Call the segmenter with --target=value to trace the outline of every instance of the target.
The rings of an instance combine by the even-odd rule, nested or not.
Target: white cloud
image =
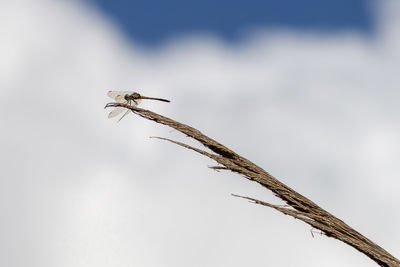
[[[262,166],[281,180],[341,218],[392,253],[399,251],[399,215],[392,211],[398,209],[398,163],[400,159],[398,91],[400,59],[399,5],[394,1],[385,1],[380,18],[378,35],[367,37],[355,32],[329,35],[282,31],[256,33],[239,46],[230,46],[213,37],[203,36],[179,39],[156,51],[146,51],[128,42],[115,26],[91,7],[76,1],[19,0],[0,2],[1,47],[0,106],[0,157],[2,164],[0,171],[1,220],[0,265],[5,266],[216,266],[322,266],[376,266],[370,260],[353,249],[336,241],[318,236],[312,238],[308,226],[270,210],[230,197],[230,193],[239,193],[277,202],[269,192],[230,173],[215,173],[205,167],[214,163],[183,149],[148,138],[151,134],[181,138],[177,133],[131,115],[118,124],[107,119],[103,106],[107,101],[105,92],[110,89],[141,89],[144,94],[172,99],[172,103],[146,103],[142,105],[196,127]]]

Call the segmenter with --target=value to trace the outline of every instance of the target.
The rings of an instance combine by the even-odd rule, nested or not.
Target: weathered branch
[[[245,198],[257,204],[270,207],[294,218],[302,221],[321,231],[328,237],[332,237],[348,244],[367,256],[381,266],[400,267],[400,261],[386,251],[333,215],[321,208],[313,202],[279,181],[265,170],[221,144],[203,134],[194,128],[153,112],[151,111],[120,103],[109,103],[105,107],[123,107],[129,109],[134,113],[142,117],[173,128],[198,141],[214,153],[207,152],[180,142],[174,141],[166,138],[156,137],[160,139],[169,141],[178,145],[197,152],[214,160],[223,166],[210,167],[217,170],[220,169],[227,169],[240,174],[248,179],[256,182],[270,190],[278,197],[287,203],[288,207],[284,207],[267,203],[253,198],[235,195],[233,196]]]

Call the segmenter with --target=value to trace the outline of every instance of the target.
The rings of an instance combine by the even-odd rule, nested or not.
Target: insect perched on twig
[[[166,102],[170,102],[170,101],[166,99],[158,98],[143,96],[138,93],[130,91],[108,91],[107,95],[111,98],[115,100],[116,102],[136,106],[139,104],[142,99],[146,99],[155,100]],[[126,109],[123,107],[117,107],[109,113],[108,118],[112,118],[118,115]],[[128,109],[122,117],[118,120],[118,122],[124,117],[128,114],[129,110]]]

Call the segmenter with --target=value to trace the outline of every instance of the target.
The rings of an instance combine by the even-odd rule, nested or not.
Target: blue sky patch
[[[189,35],[199,33],[210,33],[219,36],[227,41],[239,41],[243,34],[254,29],[281,27],[298,30],[336,32],[334,31],[353,30],[368,33],[373,32],[373,18],[371,10],[371,1],[365,0],[337,0],[333,1],[309,0],[284,0],[280,1],[254,0],[241,1],[237,0],[226,0],[212,1],[208,0],[198,1],[176,0],[136,0],[132,1],[126,0],[89,0],[96,6],[118,23],[127,34],[135,41],[149,45],[155,45],[171,38],[182,35]]]

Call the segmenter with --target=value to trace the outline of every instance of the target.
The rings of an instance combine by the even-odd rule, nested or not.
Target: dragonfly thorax
[[[136,102],[135,100],[141,99],[141,95],[135,92],[131,94],[125,94],[124,99],[125,97],[125,100],[129,102],[129,101],[133,101]]]

